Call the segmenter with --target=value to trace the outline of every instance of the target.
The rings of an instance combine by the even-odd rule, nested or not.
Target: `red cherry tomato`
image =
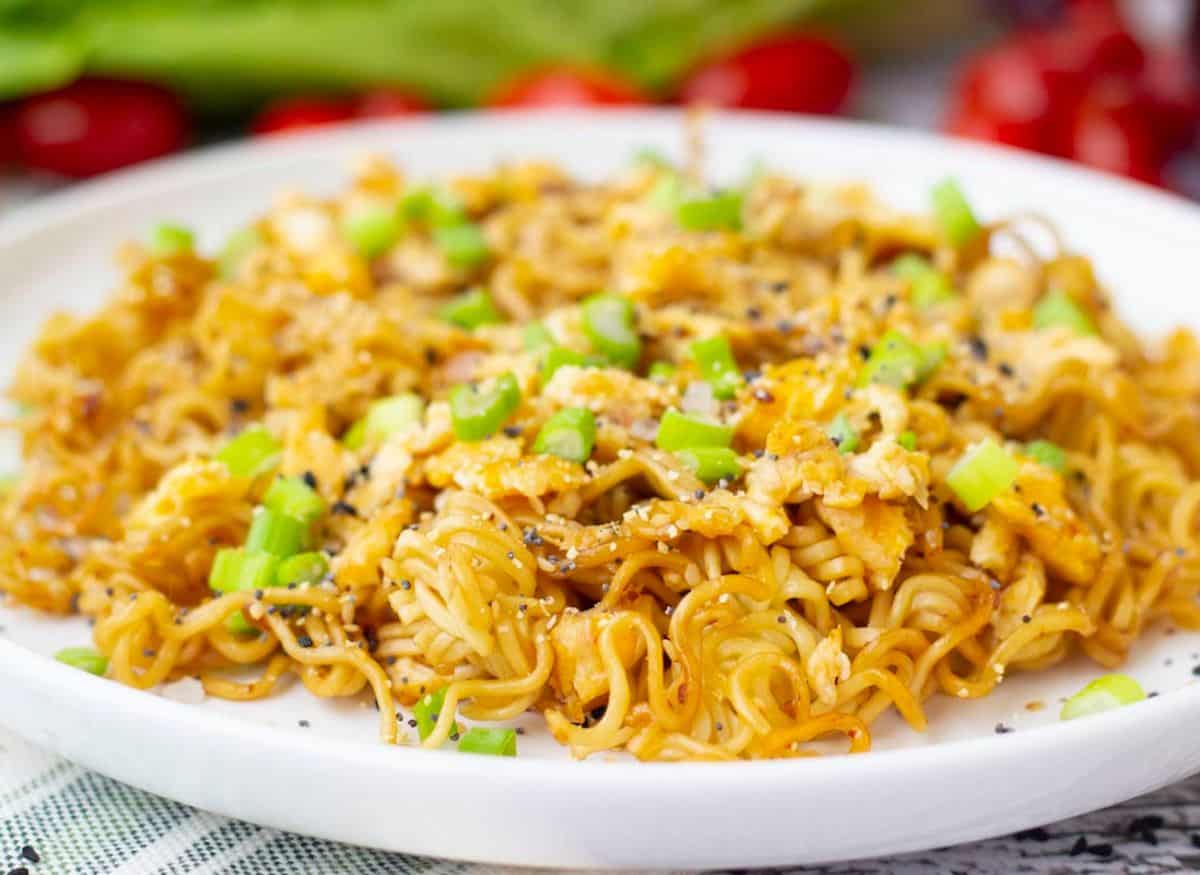
[[[591,106],[639,105],[649,101],[635,86],[608,72],[594,69],[571,67],[547,67],[520,75],[501,84],[486,101],[486,105],[493,108],[525,108]]]
[[[0,171],[6,166],[15,163],[17,159],[17,150],[14,126],[14,112],[11,106],[0,105]]]
[[[12,122],[18,157],[26,166],[73,178],[87,177],[171,153],[185,145],[189,137],[189,121],[181,104],[170,92],[152,84],[92,78],[80,80],[61,88],[24,99],[17,105]]]
[[[1155,129],[1166,152],[1172,154],[1186,147],[1194,140],[1200,120],[1200,82],[1187,52],[1172,46],[1156,48],[1147,53],[1146,63],[1138,82],[1140,98],[1145,102],[1152,117]]]
[[[852,89],[855,76],[854,64],[849,56],[840,46],[822,37],[790,32],[745,47],[733,53],[702,64],[685,77],[679,89],[679,99],[685,103],[703,103],[716,106],[822,114],[835,114],[844,107]]]
[[[383,117],[400,117],[429,112],[432,108],[423,99],[411,93],[396,88],[380,88],[370,90],[359,95],[354,101],[353,112],[356,117],[370,118]]]
[[[1139,101],[1130,84],[1123,80],[1109,78],[1100,80],[1088,90],[1073,116],[1066,156],[1090,166],[1156,185],[1162,182],[1163,151],[1155,134],[1153,120],[1145,105]]]
[[[252,133],[259,136],[289,133],[347,121],[353,117],[354,113],[349,103],[342,100],[320,97],[295,97],[278,100],[267,105],[254,120],[251,126]]]
[[[957,82],[945,128],[950,133],[1035,150],[1047,148],[1046,124],[1054,105],[1052,86],[1035,54],[1021,41],[1005,43],[979,55],[968,63]]]

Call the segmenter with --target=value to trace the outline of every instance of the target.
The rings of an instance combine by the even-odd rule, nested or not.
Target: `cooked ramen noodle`
[[[108,678],[142,689],[196,677],[211,697],[267,698],[293,674],[317,697],[374,697],[384,741],[441,746],[468,721],[506,721],[534,710],[576,757],[618,749],[651,761],[805,756],[821,738],[866,751],[872,722],[892,709],[920,732],[931,696],[984,697],[1013,672],[1042,670],[1076,654],[1116,667],[1151,621],[1199,626],[1200,347],[1186,330],[1146,347],[1116,316],[1086,257],[1065,251],[1050,225],[1028,215],[983,223],[951,181],[935,186],[927,216],[893,211],[861,187],[806,184],[762,170],[733,188],[712,188],[685,169],[646,159],[602,183],[577,181],[548,164],[518,164],[432,186],[412,183],[386,161],[366,159],[340,197],[284,196],[213,259],[197,253],[184,229],[168,226],[120,251],[121,284],[96,316],[50,318],[12,382],[24,459],[0,526],[0,586],[13,600],[44,611],[86,614]]]

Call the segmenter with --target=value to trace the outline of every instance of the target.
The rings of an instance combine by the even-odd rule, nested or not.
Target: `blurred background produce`
[[[243,135],[265,136],[366,119],[475,107],[510,111],[537,107],[699,103],[792,113],[837,114],[927,127],[1069,159],[1152,184],[1200,195],[1194,134],[1200,119],[1200,24],[1191,0],[635,0],[436,0],[0,0],[0,161],[9,191],[95,175],[202,143]]]

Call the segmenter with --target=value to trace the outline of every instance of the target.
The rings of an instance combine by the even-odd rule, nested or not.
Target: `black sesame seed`
[[[410,580],[406,579],[402,579],[400,582],[400,586],[402,590],[409,590],[412,588],[412,584]]]
[[[300,647],[305,648],[311,648],[313,645],[313,639],[307,635],[302,635],[297,637],[297,642]]]
[[[1023,614],[1021,619],[1023,623],[1030,623],[1032,619],[1031,615],[1027,614]]]
[[[1200,665],[1198,665],[1192,668],[1192,674],[1196,676],[1200,676]]]
[[[21,848],[20,855],[25,859],[32,863],[39,863],[41,859],[40,854],[30,845],[26,844]]]
[[[515,555],[514,551],[507,551],[506,556],[507,559],[511,560],[515,560]]]
[[[523,735],[525,734],[525,730],[521,727],[517,727],[514,732],[518,735]]]
[[[302,728],[310,728],[310,721],[303,719],[298,720],[298,726]]]
[[[510,425],[503,428],[503,433],[510,438],[515,438],[520,436],[523,432],[523,428],[518,425]]]
[[[793,323],[789,320],[783,319],[776,322],[776,327],[779,332],[785,334],[790,333],[793,329]]]
[[[353,505],[343,500],[338,500],[331,506],[330,511],[333,514],[341,514],[356,517],[358,514],[357,508]]]
[[[1014,370],[1010,363],[1003,362],[998,365],[999,372],[1006,377],[1012,377],[1014,374]]]
[[[235,414],[245,414],[250,408],[250,403],[247,399],[239,398],[234,398],[230,400],[230,409]]]
[[[746,309],[746,316],[749,320],[754,321],[761,319],[762,313],[760,308],[751,306]]]
[[[438,355],[437,350],[427,347],[423,352],[426,363],[431,365],[436,363],[438,359]]]
[[[705,490],[701,489],[696,489],[693,495],[696,500],[701,500],[706,496]]]
[[[523,535],[523,541],[528,546],[542,546],[545,542],[535,528],[529,527],[524,530]]]
[[[868,359],[870,357],[871,351],[870,347],[866,345],[859,345],[857,348],[858,355],[864,360]]]
[[[773,293],[780,294],[787,291],[790,285],[788,281],[777,281],[771,284],[770,288]]]
[[[995,724],[994,730],[995,734],[1007,734],[1015,731],[1014,728],[1007,725],[1002,722],[999,722]]]
[[[310,488],[314,490],[318,489],[318,481],[314,473],[310,470],[305,470],[302,475],[302,478],[305,484]]]
[[[777,623],[783,624],[787,622],[787,616],[782,614],[777,617]]]
[[[1069,851],[1069,856],[1078,856],[1086,852],[1088,848],[1087,842],[1085,836],[1079,836]]]
[[[987,359],[989,350],[985,341],[981,337],[973,336],[967,339],[968,348],[971,354],[980,361],[984,361]]]

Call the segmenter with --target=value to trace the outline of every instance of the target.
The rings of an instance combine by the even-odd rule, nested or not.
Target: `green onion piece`
[[[401,433],[409,431],[420,426],[424,415],[425,403],[421,397],[412,393],[406,393],[374,401],[368,408],[367,414],[360,420],[352,425],[342,438],[342,442],[348,449],[355,450],[362,448],[368,441],[379,441],[394,433]]]
[[[950,281],[943,273],[936,271],[930,271],[912,280],[910,288],[910,295],[913,306],[920,310],[924,310],[936,305],[955,299],[957,295]]]
[[[584,331],[596,350],[613,363],[626,368],[634,368],[641,354],[641,341],[636,331],[634,307],[629,300],[618,295],[601,293],[585,299],[582,305],[582,322]]]
[[[681,177],[673,171],[662,173],[645,197],[645,202],[654,208],[666,211],[673,210],[675,206],[683,197],[685,188]]]
[[[258,634],[261,630],[256,626],[247,620],[243,610],[236,610],[225,618],[225,627],[234,634],[241,635]]]
[[[98,676],[103,676],[106,672],[108,664],[108,658],[93,648],[89,647],[69,647],[60,650],[53,656],[56,660],[65,664]]]
[[[664,169],[671,168],[670,162],[662,152],[657,149],[650,147],[642,147],[635,151],[634,156],[634,163],[648,165]]]
[[[911,452],[916,450],[917,444],[917,437],[914,431],[910,430],[906,430],[905,432],[901,433],[897,439],[898,444],[905,449]]]
[[[985,439],[967,450],[946,476],[946,483],[971,513],[980,510],[998,495],[1011,487],[1016,480],[1019,470],[1019,463],[991,439]]]
[[[922,275],[934,270],[931,262],[924,256],[914,253],[905,253],[894,260],[890,267],[891,273],[902,279],[913,280]]]
[[[854,452],[859,444],[859,435],[844,413],[839,413],[826,429],[827,434],[841,453],[846,454]]]
[[[688,449],[679,450],[675,454],[699,479],[709,484],[722,480],[734,480],[742,474],[742,468],[736,453],[727,447],[693,447]]]
[[[473,727],[461,736],[458,746],[459,752],[498,756],[515,757],[517,753],[517,736],[515,730],[510,728],[498,729],[489,729]]]
[[[1038,439],[1025,445],[1025,454],[1040,464],[1060,474],[1066,470],[1066,453],[1061,447],[1054,443],[1046,440]]]
[[[945,348],[940,345],[919,346],[900,331],[888,331],[872,349],[857,378],[856,385],[862,387],[874,383],[879,383],[901,389],[907,388],[922,381],[935,371],[945,357]]]
[[[503,318],[496,308],[489,293],[482,289],[473,289],[458,296],[443,306],[439,311],[439,318],[466,330],[472,330],[483,325],[501,323]]]
[[[1033,309],[1032,324],[1038,330],[1059,326],[1065,326],[1081,336],[1091,336],[1097,334],[1096,327],[1086,312],[1064,291],[1051,290],[1040,299]]]
[[[277,512],[266,507],[259,507],[255,512],[245,544],[247,555],[262,551],[284,559],[299,552],[307,539],[308,531],[307,525],[299,519]]]
[[[655,442],[657,447],[664,450],[675,451],[700,447],[729,447],[732,442],[734,431],[732,427],[713,422],[702,418],[685,414],[673,409],[668,409],[661,419]]]
[[[677,369],[675,365],[671,363],[663,361],[657,361],[650,365],[647,376],[650,380],[661,383],[670,381],[676,373]]]
[[[383,254],[395,244],[401,235],[402,227],[395,209],[380,205],[372,205],[355,211],[344,217],[341,224],[342,234],[365,259],[373,259]]]
[[[228,280],[233,278],[249,254],[261,245],[262,241],[261,237],[255,228],[250,227],[237,230],[229,236],[218,257],[218,274],[223,279]]]
[[[310,583],[316,583],[323,579],[328,571],[328,562],[324,554],[318,551],[311,551],[294,555],[280,561],[276,570],[275,582],[277,586],[287,586],[291,584]]]
[[[690,346],[690,352],[700,368],[705,380],[711,384],[715,398],[726,400],[734,398],[742,383],[742,377],[739,371],[728,340],[723,337],[717,336],[711,338],[694,341]]]
[[[694,231],[737,230],[741,227],[741,220],[743,197],[740,191],[728,190],[708,196],[682,198],[675,206],[675,217],[677,222],[683,229]]]
[[[527,352],[534,352],[554,345],[555,339],[553,335],[542,322],[530,322],[524,326],[522,331],[523,347]]]
[[[447,688],[443,687],[433,693],[425,695],[413,707],[413,717],[416,721],[419,738],[423,741],[430,735],[435,727],[444,704]],[[451,734],[462,734],[459,725],[455,723]]]
[[[1087,716],[1144,700],[1147,696],[1140,684],[1128,675],[1114,673],[1099,678],[1091,682],[1065,702],[1060,714],[1061,719],[1066,720]]]
[[[547,419],[537,435],[533,448],[536,453],[554,455],[569,461],[583,463],[590,457],[594,447],[596,435],[596,424],[592,411],[581,407],[573,407],[560,410]]]
[[[216,591],[224,593],[265,588],[274,585],[279,560],[277,556],[264,552],[253,552],[240,548],[223,548],[217,552],[210,570],[209,587]]]
[[[354,450],[360,449],[365,445],[366,437],[366,423],[365,418],[357,421],[350,426],[344,433],[341,439],[343,444],[347,449]]]
[[[589,356],[558,345],[548,348],[542,363],[541,376],[543,384],[549,382],[558,369],[565,366],[590,367],[604,365],[605,361],[594,356]]]
[[[470,268],[482,263],[489,256],[489,249],[481,229],[474,224],[465,221],[458,224],[435,226],[432,231],[433,239],[450,265],[460,268]]]
[[[325,503],[319,494],[300,477],[279,477],[274,480],[264,496],[263,503],[267,508],[277,513],[292,517],[304,523],[310,523],[321,517],[326,511]]]
[[[477,441],[489,437],[497,431],[520,404],[521,394],[515,376],[509,371],[495,380],[490,389],[482,390],[469,384],[462,384],[454,388],[450,396],[452,426],[457,439],[465,441]]]
[[[398,211],[401,217],[407,221],[426,223],[436,226],[457,225],[467,221],[466,213],[461,203],[455,195],[442,189],[418,188],[407,193],[401,198]]]
[[[193,250],[195,240],[193,232],[185,227],[171,223],[160,223],[151,230],[149,237],[149,247],[152,253],[159,257],[166,257]]]
[[[970,206],[958,185],[953,179],[945,179],[934,186],[931,191],[931,200],[935,216],[945,236],[956,246],[961,246],[971,241],[982,230]]]
[[[236,477],[255,477],[274,468],[278,463],[282,447],[271,435],[264,426],[255,424],[247,427],[222,447],[213,458],[225,464],[231,474]]]

